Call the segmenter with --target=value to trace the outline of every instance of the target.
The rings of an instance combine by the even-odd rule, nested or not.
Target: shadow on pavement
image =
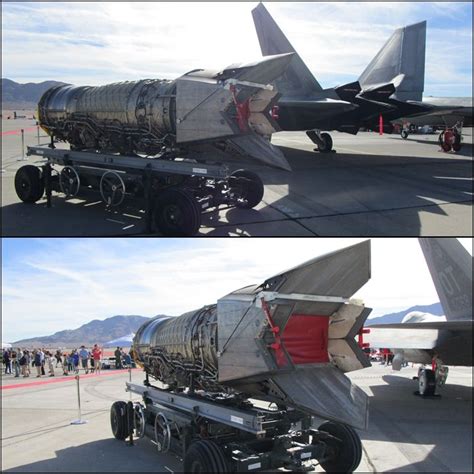
[[[11,469],[4,470],[3,472],[166,472],[177,472],[181,467],[181,462],[174,456],[170,454],[160,454],[147,439],[139,440],[136,445],[131,446],[112,438],[87,443],[56,451],[56,458],[44,460],[22,465]],[[73,437],[70,443],[75,443]]]

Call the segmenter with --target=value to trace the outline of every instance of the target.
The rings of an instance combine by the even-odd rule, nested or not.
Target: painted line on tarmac
[[[8,131],[1,132],[1,136],[10,135],[19,135],[21,132],[22,129],[25,132],[32,131],[37,131],[38,128],[36,127],[29,127],[27,128],[21,129]]]
[[[36,386],[75,380],[75,376],[65,376],[58,378],[51,378],[47,380],[40,380],[34,381],[27,383],[21,383],[1,386],[0,390],[6,390],[19,388],[23,388],[36,387]],[[125,369],[121,370],[116,370],[109,372],[103,372],[100,374],[91,374],[81,375],[79,379],[91,378],[103,376],[112,375],[123,373],[127,373],[129,369]],[[131,370],[133,371],[142,370],[137,368]]]

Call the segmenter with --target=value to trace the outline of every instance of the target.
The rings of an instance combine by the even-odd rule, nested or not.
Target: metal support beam
[[[281,301],[285,300],[294,301],[320,302],[327,303],[337,303],[342,304],[348,302],[350,298],[346,298],[334,296],[313,295],[305,294],[299,294],[295,293],[289,294],[285,294],[276,292],[262,291],[257,296],[255,302],[256,307],[262,307],[262,297],[265,302],[270,302],[278,300]]]
[[[27,156],[40,156],[49,160],[52,164],[76,166],[78,165],[89,166],[95,166],[107,170],[122,170],[130,173],[134,172],[138,174],[145,169],[149,169],[153,172],[191,176],[198,176],[210,178],[225,178],[229,177],[229,168],[225,165],[221,165],[197,163],[190,160],[179,159],[169,160],[171,159],[149,158],[138,156],[111,155],[84,151],[75,151],[32,146],[27,148]]]
[[[144,399],[149,399],[154,403],[165,407],[171,409],[183,411],[194,415],[198,415],[211,420],[260,436],[265,434],[266,428],[274,424],[274,419],[267,419],[265,415],[266,410],[262,409],[253,409],[244,410],[229,406],[223,406],[222,404],[198,397],[185,394],[179,394],[126,382],[126,390],[144,397]],[[275,413],[269,411],[267,415],[273,415],[274,418]]]

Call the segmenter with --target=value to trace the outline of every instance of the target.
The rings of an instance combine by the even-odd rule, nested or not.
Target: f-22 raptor
[[[294,55],[285,73],[275,82],[282,96],[278,102],[278,124],[285,131],[306,131],[307,135],[317,146],[320,152],[331,152],[333,144],[331,136],[321,131],[336,130],[356,135],[362,126],[378,126],[380,115],[394,118],[428,111],[429,107],[420,103],[410,104],[406,99],[421,100],[424,85],[425,41],[426,21],[396,30],[391,37],[364,71],[358,81],[337,87],[327,89],[323,89],[261,2],[252,12],[258,38],[263,56],[292,52]],[[397,91],[398,99],[388,100]]]
[[[383,324],[370,327],[370,332],[364,340],[373,347],[389,347],[394,354],[392,365],[393,370],[400,370],[406,361],[430,366],[420,368],[418,375],[419,394],[425,396],[435,396],[436,387],[444,384],[447,378],[449,365],[460,366],[472,366],[473,359],[472,348],[473,315],[472,308],[472,255],[454,238],[420,238],[420,244],[444,311],[445,317],[426,314],[408,314],[400,324]]]

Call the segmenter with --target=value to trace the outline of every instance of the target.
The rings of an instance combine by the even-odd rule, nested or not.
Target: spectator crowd
[[[79,349],[65,350],[57,349],[56,351],[47,349],[19,349],[10,348],[2,350],[2,359],[4,374],[14,374],[14,377],[28,377],[33,376],[40,377],[45,376],[54,377],[56,368],[61,368],[64,376],[76,374],[82,369],[85,374],[92,373],[99,373],[104,366],[110,369],[110,362],[104,358],[103,350],[97,343],[92,348],[88,349],[82,344]],[[115,368],[119,369],[133,367],[133,362],[129,353],[125,353],[123,348],[118,347],[114,352]]]

